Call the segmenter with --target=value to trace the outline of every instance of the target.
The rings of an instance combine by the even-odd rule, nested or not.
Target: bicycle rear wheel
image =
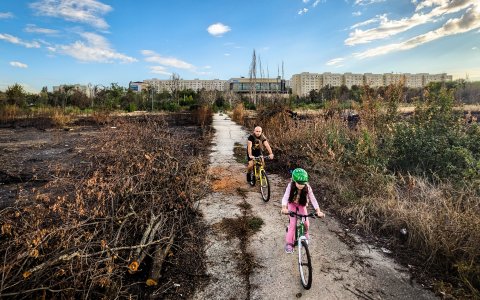
[[[260,189],[261,189],[262,199],[266,202],[268,202],[270,198],[270,187],[268,178],[266,173],[265,170],[262,169],[260,175],[261,179],[260,180],[261,184]]]
[[[307,242],[304,240],[301,241],[301,247],[300,244],[298,248],[299,269],[302,286],[307,290],[311,288],[312,282],[312,270],[311,259],[309,251]]]

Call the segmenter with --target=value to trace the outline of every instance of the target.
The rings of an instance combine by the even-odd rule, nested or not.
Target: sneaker
[[[293,245],[289,244],[286,244],[285,247],[285,252],[289,254],[292,254],[294,251]]]

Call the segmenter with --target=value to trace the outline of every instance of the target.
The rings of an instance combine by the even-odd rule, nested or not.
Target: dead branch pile
[[[106,298],[110,299],[152,294],[161,295],[163,261],[178,251],[178,240],[185,234],[195,215],[195,204],[208,189],[205,182],[207,160],[204,155],[199,156],[207,144],[207,138],[198,127],[191,126],[186,129],[169,127],[161,117],[144,117],[132,120],[118,120],[114,126],[106,128],[100,140],[84,146],[88,150],[83,153],[73,169],[52,171],[53,180],[43,187],[33,191],[32,196],[17,199],[14,205],[0,211],[0,296],[15,298]]]

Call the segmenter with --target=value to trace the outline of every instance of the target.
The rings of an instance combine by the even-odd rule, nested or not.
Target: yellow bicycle
[[[255,186],[256,182],[260,182],[260,189],[263,201],[268,202],[270,198],[270,186],[268,177],[264,168],[264,159],[268,159],[268,156],[257,156],[259,157],[254,157],[254,165],[253,170],[251,174],[251,181],[249,182],[251,186]]]

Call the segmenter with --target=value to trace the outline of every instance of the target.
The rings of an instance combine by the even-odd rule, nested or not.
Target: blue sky
[[[283,60],[286,79],[299,72],[410,73],[448,73],[457,78],[464,78],[468,75],[471,80],[480,80],[480,0],[241,0],[208,0],[119,0],[0,0],[0,91],[15,83],[22,84],[28,91],[35,92],[46,86],[51,90],[52,85],[81,83],[107,85],[114,82],[126,87],[129,82],[153,78],[168,79],[174,72],[184,79],[225,79],[248,75],[253,48],[261,59],[265,75],[276,76]]]

